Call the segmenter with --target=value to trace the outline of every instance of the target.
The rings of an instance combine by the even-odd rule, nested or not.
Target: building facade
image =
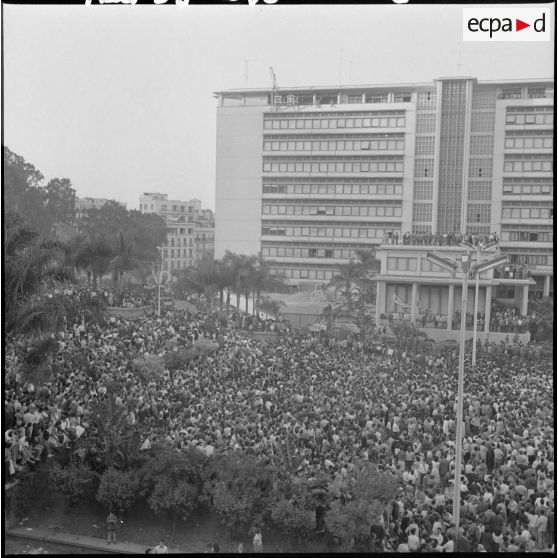
[[[201,208],[201,200],[193,199],[189,201],[169,200],[167,194],[157,193],[144,193],[140,198],[140,212],[145,213],[155,213],[164,219],[168,227],[167,242],[162,248],[162,269],[170,274],[173,270],[184,269],[193,265],[196,261],[196,247],[195,236],[196,220]]]
[[[214,261],[215,245],[215,217],[213,212],[209,209],[205,209],[198,212],[195,223],[194,234],[195,232],[196,260],[199,261]]]
[[[431,83],[332,87],[297,87],[277,91],[249,89],[217,92],[217,137],[215,256],[220,259],[227,249],[240,254],[261,254],[272,263],[273,270],[299,289],[329,282],[337,267],[355,257],[357,250],[377,248],[390,234],[419,233],[497,233],[513,265],[527,264],[534,280],[530,290],[547,296],[553,288],[553,161],[554,85],[552,80],[495,81],[483,82],[470,77],[440,78]]]
[[[433,252],[449,260],[459,261],[461,255],[465,253],[463,248],[455,246],[402,245],[384,244],[377,249],[377,256],[381,263],[381,273],[376,276],[377,285],[376,308],[376,324],[380,326],[380,320],[390,314],[394,315],[401,314],[415,325],[419,325],[418,318],[427,312],[436,317],[440,327],[449,330],[459,322],[456,316],[462,312],[462,287],[463,275],[460,267],[456,273],[452,273],[427,260],[427,252]],[[513,294],[506,297],[518,310],[521,315],[526,315],[530,289],[535,282],[533,278],[517,273],[501,273],[497,270],[492,269],[479,274],[479,288],[478,313],[484,313],[484,323],[481,331],[489,332],[492,304],[501,289]],[[470,280],[468,284],[466,313],[474,314],[475,292],[475,280]],[[471,260],[476,262],[476,253]]]

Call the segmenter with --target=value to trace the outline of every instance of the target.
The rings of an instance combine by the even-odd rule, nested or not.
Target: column
[[[485,311],[484,309],[485,317],[485,321],[484,330],[487,334],[490,330],[491,309],[492,291],[492,286],[487,286],[485,294]]]
[[[411,321],[414,326],[416,324],[417,316],[418,289],[418,284],[413,282],[412,286],[411,309]]]
[[[522,316],[527,314],[528,304],[528,297],[529,287],[530,286],[527,285],[523,286],[523,294],[521,304],[521,308],[520,312]]]
[[[381,286],[385,283],[377,282],[376,285],[376,290],[375,313],[375,321],[376,327],[380,327],[380,315],[381,313],[380,306],[382,298],[382,291]]]
[[[447,330],[452,330],[452,320],[454,312],[454,285],[450,283],[449,288],[448,297],[447,320]]]
[[[551,277],[552,276],[548,275],[544,277],[543,292],[543,297],[548,297],[550,293],[550,289]]]

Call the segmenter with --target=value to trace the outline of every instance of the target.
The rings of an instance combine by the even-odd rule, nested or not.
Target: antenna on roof
[[[278,87],[276,76],[272,66],[269,67],[270,71],[272,83],[271,101],[272,109],[276,110],[277,105],[279,104],[281,100],[277,93],[279,88]]]

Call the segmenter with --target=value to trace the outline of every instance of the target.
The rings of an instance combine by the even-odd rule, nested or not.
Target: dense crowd
[[[463,243],[467,243],[475,247],[480,244],[484,246],[499,242],[499,236],[495,233],[486,234],[482,233],[456,233],[452,232],[448,233],[428,233],[406,232],[401,237],[401,244],[406,245],[435,246],[459,246]],[[398,232],[388,232],[382,241],[386,244],[399,244],[400,237]]]
[[[313,479],[324,473],[333,479],[346,477],[358,460],[371,461],[400,478],[397,497],[383,520],[372,528],[372,544],[375,551],[451,551],[458,542],[459,550],[511,552],[553,548],[555,533],[553,392],[552,357],[535,345],[519,350],[482,352],[475,370],[468,369],[465,381],[463,471],[461,477],[461,531],[457,534],[451,518],[454,457],[457,354],[451,349],[436,353],[423,346],[405,349],[385,338],[372,346],[355,337],[341,341],[289,331],[261,340],[243,333],[234,315],[175,312],[163,318],[140,317],[129,320],[112,318],[105,326],[77,324],[54,336],[58,346],[53,378],[38,388],[22,375],[18,367],[28,347],[24,338],[10,338],[6,345],[5,422],[5,469],[8,480],[21,468],[50,457],[62,446],[68,447],[85,434],[94,441],[92,416],[96,403],[110,396],[109,385],[116,380],[121,385],[115,403],[126,410],[128,423],[141,429],[143,450],[160,441],[179,451],[193,446],[208,455],[240,451],[271,462],[288,447],[298,475]],[[190,363],[185,369],[144,380],[134,374],[133,360],[150,355],[161,355],[196,342],[201,336],[219,342],[219,351]],[[83,458],[94,460],[98,449],[93,441]]]

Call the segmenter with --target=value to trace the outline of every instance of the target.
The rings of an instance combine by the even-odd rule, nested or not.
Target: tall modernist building
[[[328,282],[338,265],[351,260],[357,250],[378,246],[388,233],[423,232],[497,232],[512,263],[527,263],[536,282],[532,288],[547,295],[551,286],[553,255],[553,167],[554,85],[553,80],[479,81],[471,77],[438,78],[432,83],[333,87],[296,87],[275,91],[251,89],[217,91],[217,151],[215,256],[220,259],[227,250],[247,254],[263,253],[277,273],[285,275],[291,284],[302,287]]]

